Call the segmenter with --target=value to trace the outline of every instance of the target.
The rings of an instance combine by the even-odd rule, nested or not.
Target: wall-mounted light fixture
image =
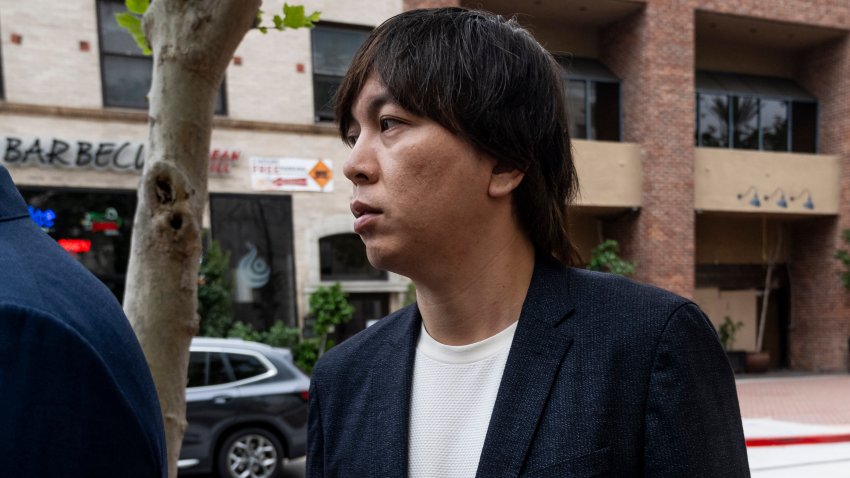
[[[749,202],[750,205],[754,207],[761,207],[761,200],[760,202],[758,191],[755,186],[750,186],[745,192],[737,194],[737,199],[742,200],[745,196],[749,196],[750,192],[754,193],[753,194],[752,198]]]
[[[776,205],[782,208],[788,208],[788,203],[786,200],[786,196],[782,188],[777,188],[774,192],[769,195],[765,195],[764,198],[765,201],[769,201],[779,193],[779,198],[776,203]]]
[[[806,199],[804,203],[803,202],[803,207],[810,210],[814,210],[815,206],[812,199],[812,193],[807,189],[805,189],[798,194],[790,196],[789,199],[792,201],[798,200],[805,195]]]

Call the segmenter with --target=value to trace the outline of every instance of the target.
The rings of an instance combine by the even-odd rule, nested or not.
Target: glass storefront
[[[264,329],[281,320],[288,326],[297,326],[291,196],[271,196],[210,194],[210,207],[213,239],[218,240],[225,251],[229,251],[233,289],[233,318]],[[33,221],[108,287],[121,302],[123,298],[131,246],[131,235],[137,200],[136,191],[89,190],[58,188],[20,187]]]
[[[20,187],[19,189],[27,203],[31,216],[36,223],[76,259],[104,283],[115,294],[120,302],[123,298],[127,266],[129,257],[132,226],[137,200],[135,191],[80,190],[76,189]]]
[[[289,326],[297,326],[295,291],[295,276],[291,197],[226,194],[210,194],[210,213],[213,239],[219,241],[222,249],[230,252],[230,263],[233,288],[232,303],[234,320],[244,322],[261,329],[269,328],[278,320]]]

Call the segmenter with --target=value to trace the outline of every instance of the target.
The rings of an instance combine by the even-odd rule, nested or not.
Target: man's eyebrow
[[[398,103],[393,96],[386,92],[375,96],[370,99],[366,109],[367,117],[371,118],[375,116],[380,109],[385,105],[389,104],[393,105],[397,105]]]

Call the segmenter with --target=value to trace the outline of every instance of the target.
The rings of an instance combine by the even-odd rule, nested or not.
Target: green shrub
[[[198,335],[212,337],[225,337],[232,326],[231,293],[231,283],[228,276],[229,253],[222,250],[218,241],[213,241],[211,246],[202,259],[198,281],[198,312],[200,320]]]
[[[626,276],[632,275],[635,271],[636,267],[636,263],[625,260],[619,257],[619,245],[616,240],[608,239],[603,242],[593,249],[587,269],[597,271],[609,272],[617,275]]]
[[[720,326],[718,331],[719,335],[719,339],[724,350],[729,351],[734,343],[735,335],[740,328],[744,326],[743,322],[739,321],[734,323],[728,315],[724,319],[724,323]]]

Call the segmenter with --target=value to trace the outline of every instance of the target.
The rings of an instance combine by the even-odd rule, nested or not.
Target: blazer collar
[[[9,173],[5,167],[0,166],[0,221],[20,218],[29,216],[26,204],[13,182]]]
[[[370,404],[370,436],[376,439],[370,461],[371,471],[370,476],[403,478],[407,476],[409,420],[412,383],[416,346],[421,328],[422,319],[418,307],[414,304],[401,312],[395,319],[396,323],[386,328],[382,343],[376,354],[369,376]]]
[[[531,283],[524,304],[503,375],[479,462],[477,477],[515,477],[519,475],[556,376],[573,339],[563,324],[575,311],[569,293],[569,269],[549,259],[538,257]]]

